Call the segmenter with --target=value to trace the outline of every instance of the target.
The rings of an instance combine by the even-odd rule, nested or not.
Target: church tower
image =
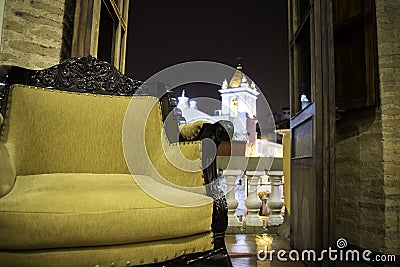
[[[236,69],[236,71],[229,82],[225,79],[219,91],[221,95],[222,102],[221,115],[234,123],[237,140],[247,140],[249,134],[246,126],[248,118],[251,119],[256,119],[256,103],[259,93],[256,89],[253,81],[250,85],[246,77],[242,71],[242,66],[239,64]]]

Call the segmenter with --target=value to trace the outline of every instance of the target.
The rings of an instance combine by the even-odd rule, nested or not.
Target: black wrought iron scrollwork
[[[36,86],[47,87],[51,87],[64,90],[98,94],[127,95],[132,95],[136,93],[142,84],[142,81],[134,80],[124,75],[108,62],[101,61],[89,55],[81,58],[68,59],[59,64],[52,67],[34,72],[30,78],[32,84]]]

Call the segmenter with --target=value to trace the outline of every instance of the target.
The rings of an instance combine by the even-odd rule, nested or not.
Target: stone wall
[[[35,69],[45,68],[59,63],[61,58],[68,57],[72,34],[69,33],[72,29],[74,6],[74,1],[70,0],[6,0],[4,14],[2,37],[2,48],[0,56],[0,64],[15,65],[28,68]],[[65,36],[63,41],[63,35]]]
[[[336,216],[336,236],[346,238],[352,244],[384,253],[400,255],[400,42],[400,0],[376,0],[379,84],[381,103],[379,107],[359,110],[345,113],[337,123],[336,172],[336,200],[337,211]]]
[[[336,201],[337,211],[336,215],[337,223],[336,234],[337,238],[345,238],[349,243],[378,251],[384,246],[385,222],[385,218],[384,214],[385,204],[383,173],[383,157],[382,153],[383,147],[382,137],[381,114],[380,108],[369,108],[360,110],[347,112],[341,115],[341,119],[337,121],[336,152]]]
[[[385,215],[385,246],[383,250],[386,253],[392,253],[400,255],[400,0],[376,0],[377,26],[379,72],[382,115],[383,158],[384,166],[384,191],[386,200]]]

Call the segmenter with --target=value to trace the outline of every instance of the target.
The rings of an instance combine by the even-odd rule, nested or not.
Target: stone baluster
[[[239,222],[236,216],[235,215],[236,208],[238,207],[238,202],[235,196],[235,188],[237,177],[242,175],[244,171],[238,170],[224,170],[223,173],[222,173],[226,181],[226,199],[228,207],[228,226],[239,226]]]
[[[282,201],[280,194],[280,190],[281,180],[283,175],[283,171],[271,171],[267,173],[270,178],[271,184],[271,192],[269,200],[267,205],[271,212],[267,219],[267,225],[270,226],[277,226],[283,223],[283,218],[281,214],[281,210],[284,204]]]
[[[265,173],[264,171],[246,171],[246,176],[248,184],[248,195],[245,203],[248,213],[245,220],[247,226],[263,226],[263,223],[261,219],[258,215],[260,207],[262,203],[258,195],[257,190],[259,186],[260,180]]]

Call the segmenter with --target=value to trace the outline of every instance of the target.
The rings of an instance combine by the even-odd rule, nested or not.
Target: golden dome
[[[241,86],[243,75],[242,71],[242,67],[239,63],[234,74],[229,83],[229,88],[237,88]]]

